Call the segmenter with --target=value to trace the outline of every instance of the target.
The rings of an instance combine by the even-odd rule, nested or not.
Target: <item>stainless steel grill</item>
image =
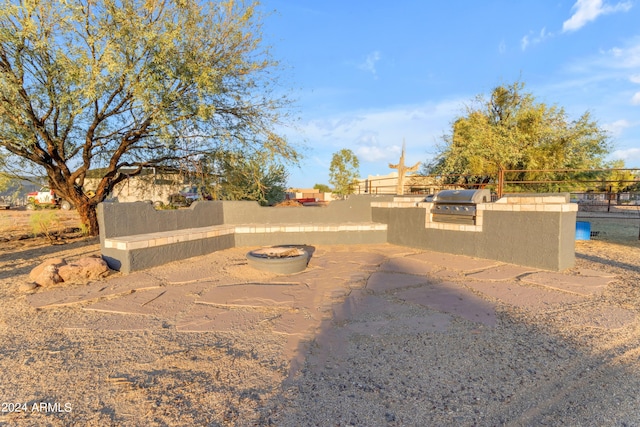
[[[433,222],[445,222],[450,223],[475,225],[476,221],[476,205],[479,203],[486,203],[491,201],[491,197],[490,190],[447,190],[439,192],[434,199],[434,205],[431,210]]]

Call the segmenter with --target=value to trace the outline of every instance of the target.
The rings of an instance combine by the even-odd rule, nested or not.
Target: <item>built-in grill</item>
[[[481,189],[483,190],[447,190],[441,191],[434,197],[434,205],[431,210],[432,216],[432,221],[439,222],[476,225],[476,205],[480,203],[486,203],[491,201],[491,194],[489,190]]]

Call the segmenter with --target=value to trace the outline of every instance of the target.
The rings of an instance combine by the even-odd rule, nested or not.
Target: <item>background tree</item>
[[[637,184],[638,178],[631,170],[625,170],[625,165],[623,160],[616,160],[607,165],[614,170],[603,171],[598,177],[601,181],[601,183],[596,189],[597,191],[617,193],[627,191],[632,191],[633,186]]]
[[[343,149],[333,154],[329,172],[330,174],[330,182],[334,188],[334,193],[340,196],[345,196],[354,192],[354,187],[357,183],[359,176],[359,161],[356,155],[349,149]]]
[[[332,192],[331,188],[328,185],[324,184],[316,183],[313,188],[317,190],[322,193],[328,193]]]
[[[270,160],[267,155],[257,153],[248,158],[243,152],[221,151],[206,156],[202,161],[202,182],[209,191],[213,198],[219,200],[252,200],[257,201],[262,205],[270,205],[284,200],[288,175],[284,166]]]
[[[150,166],[171,165],[223,148],[245,153],[262,152],[274,157],[297,162],[298,154],[273,128],[287,122],[289,101],[274,94],[277,84],[272,72],[278,66],[261,43],[261,26],[256,3],[246,4],[231,0],[209,3],[193,0],[78,0],[73,2],[0,0],[0,145],[36,175],[46,175],[50,186],[75,205],[90,235],[98,234],[95,206],[105,198],[116,184]],[[89,168],[105,168],[92,198],[83,192],[83,184]],[[122,166],[134,167],[134,172],[119,173]]]
[[[586,112],[577,120],[570,120],[562,108],[536,102],[532,94],[524,92],[524,83],[517,82],[509,86],[499,86],[493,90],[489,99],[479,96],[471,106],[467,107],[465,116],[456,118],[452,127],[452,133],[444,136],[444,144],[434,160],[422,170],[427,174],[465,174],[457,182],[476,186],[488,183],[497,176],[499,170],[561,169],[578,169],[602,167],[610,146],[608,136]],[[531,180],[544,178],[553,179],[549,174],[532,172],[509,177],[509,179]]]

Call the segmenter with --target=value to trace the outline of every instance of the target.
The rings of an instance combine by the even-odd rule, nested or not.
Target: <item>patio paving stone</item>
[[[305,290],[302,285],[290,284],[292,285],[264,284],[238,284],[236,285],[228,285],[216,287],[205,292],[197,302],[201,304],[209,304],[225,306],[252,307],[293,306],[295,302],[295,294]]]
[[[120,314],[108,313],[102,313],[98,316],[84,317],[75,321],[68,322],[64,329],[71,330],[93,330],[116,331],[160,330],[165,326],[165,322],[160,319],[156,319],[141,315]]]
[[[483,259],[479,259],[467,256],[442,253],[430,251],[425,252],[405,257],[407,258],[422,261],[430,264],[434,266],[466,272],[471,272],[476,270],[480,270],[499,265],[501,262]]]
[[[178,319],[176,323],[176,330],[179,332],[230,332],[247,330],[255,328],[258,322],[269,318],[269,314],[256,311],[236,310],[229,310],[222,308],[213,307],[202,304],[195,304],[194,307]]]
[[[535,310],[555,308],[563,304],[577,303],[587,301],[584,296],[551,290],[533,286],[528,286],[512,282],[505,283],[500,281],[500,283],[484,281],[470,282],[465,283],[470,287],[484,294],[497,299],[505,303],[528,310]]]
[[[115,299],[100,301],[83,309],[90,310],[123,313],[153,315],[171,318],[188,308],[199,296],[198,294],[203,292],[216,285],[210,283],[204,282],[202,283],[193,283],[185,285],[171,285],[164,287],[150,290],[140,291]]]
[[[615,279],[608,277],[577,276],[560,273],[550,272],[538,272],[527,276],[520,279],[524,282],[530,283],[561,291],[574,293],[580,295],[588,296],[596,294],[603,290],[611,282]]]
[[[90,283],[84,286],[80,286],[66,287],[60,286],[49,289],[44,289],[40,292],[28,295],[27,299],[34,308],[41,308],[59,306],[81,303],[96,299],[114,296],[120,294],[128,294],[134,291],[157,288],[161,286],[161,281],[148,274],[139,272],[126,276],[122,276],[111,279]]]
[[[409,258],[399,258],[390,259],[381,264],[378,270],[380,271],[397,272],[419,275],[425,275],[441,269],[437,266],[420,260]]]
[[[514,280],[517,277],[527,273],[535,272],[536,269],[519,266],[515,265],[505,264],[477,272],[466,274],[467,277],[475,280],[498,281]]]

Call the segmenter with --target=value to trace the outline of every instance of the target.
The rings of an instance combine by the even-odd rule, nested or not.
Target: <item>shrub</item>
[[[31,214],[29,221],[34,237],[43,233],[52,242],[54,239],[54,233],[56,229],[60,228],[60,219],[55,211],[43,210],[45,211],[37,211]]]

